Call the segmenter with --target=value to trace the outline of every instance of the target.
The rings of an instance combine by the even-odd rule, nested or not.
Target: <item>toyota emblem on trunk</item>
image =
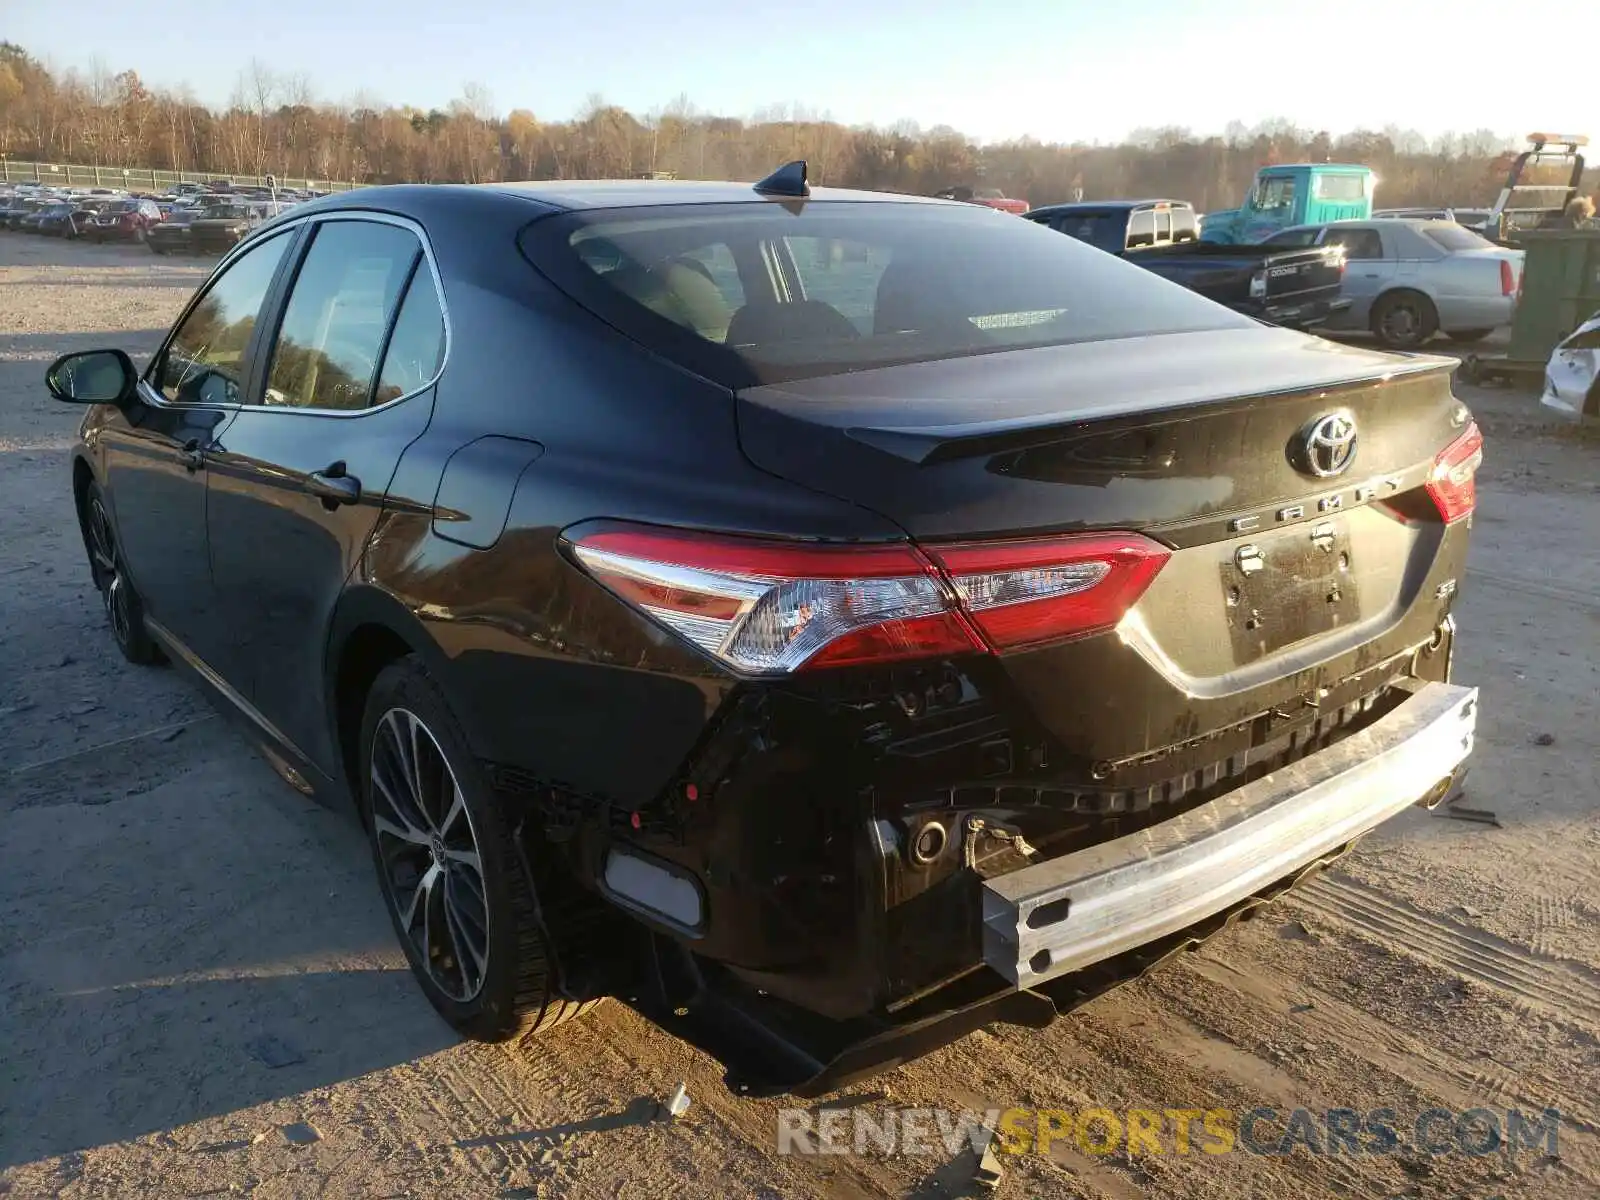
[[[1348,411],[1340,410],[1315,419],[1304,428],[1299,436],[1299,467],[1317,477],[1331,477],[1343,473],[1354,459],[1357,440],[1357,430],[1354,418]]]

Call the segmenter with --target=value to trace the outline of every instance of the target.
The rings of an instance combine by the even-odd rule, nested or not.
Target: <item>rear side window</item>
[[[1345,249],[1347,258],[1351,260],[1363,260],[1382,259],[1384,255],[1381,237],[1377,231],[1372,229],[1346,229],[1334,228],[1329,230],[1324,241],[1324,245],[1342,245]]]
[[[736,387],[1017,348],[1206,329],[1254,327],[1254,323],[1175,284],[1035,224],[984,208],[903,203],[821,201],[795,211],[771,202],[583,211],[538,220],[526,228],[520,242],[531,261],[577,301],[632,338],[717,382]],[[720,331],[695,317],[699,289],[676,271],[686,253],[715,242],[726,246],[742,283],[741,302]]]
[[[368,406],[389,321],[421,255],[420,241],[409,230],[385,223],[339,220],[319,223],[312,243],[300,265],[273,349],[264,401],[266,405],[331,410],[355,410]]]
[[[373,400],[373,404],[383,404],[415,391],[431,383],[441,368],[445,349],[445,328],[443,314],[433,276],[426,262],[418,262],[394,325]]]
[[[1129,217],[1127,210],[1080,210],[1064,212],[1054,218],[1053,227],[1063,233],[1110,253],[1119,254],[1127,248]]]
[[[1492,248],[1494,244],[1471,230],[1456,225],[1442,224],[1435,227],[1428,227],[1423,230],[1424,236],[1440,248],[1448,252],[1477,250]]]
[[[1130,249],[1153,245],[1156,239],[1156,222],[1155,213],[1150,210],[1140,210],[1132,213],[1128,221],[1127,244]]]
[[[1364,198],[1366,191],[1366,176],[1359,174],[1319,174],[1314,177],[1314,195],[1317,199],[1335,201],[1358,201]]]

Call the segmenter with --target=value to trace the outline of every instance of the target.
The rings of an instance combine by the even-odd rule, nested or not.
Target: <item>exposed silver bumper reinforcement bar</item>
[[[983,949],[987,965],[1023,988],[1093,964],[1181,930],[1244,899],[1363,834],[1429,795],[1471,752],[1476,721],[1478,689],[1428,682],[1391,712],[1351,736],[1219,798],[1147,829],[986,881],[983,894]]]

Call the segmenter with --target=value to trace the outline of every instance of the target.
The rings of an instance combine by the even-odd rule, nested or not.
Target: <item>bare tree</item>
[[[1236,120],[1214,137],[1175,127],[1135,130],[1122,144],[1013,140],[982,145],[947,125],[927,129],[908,119],[886,128],[845,126],[804,102],[786,101],[744,119],[699,112],[684,94],[640,118],[593,93],[570,120],[542,120],[520,107],[503,116],[486,87],[469,82],[445,109],[418,110],[359,95],[337,104],[320,103],[306,76],[278,74],[256,59],[241,70],[226,105],[208,109],[184,89],[150,91],[135,72],[96,64],[85,74],[51,72],[20,47],[0,42],[0,150],[14,159],[299,176],[379,182],[625,176],[649,171],[705,178],[755,179],[786,158],[806,157],[814,178],[836,185],[916,192],[983,183],[1038,204],[1084,196],[1166,195],[1190,199],[1203,210],[1236,205],[1259,166],[1272,161],[1355,161],[1375,169],[1385,204],[1487,204],[1501,184],[1514,140],[1484,129],[1430,139],[1398,125],[1384,130],[1310,131],[1281,118],[1250,126]]]

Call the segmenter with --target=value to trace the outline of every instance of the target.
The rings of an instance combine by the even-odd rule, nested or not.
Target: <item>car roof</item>
[[[655,206],[748,203],[795,204],[798,198],[757,193],[749,183],[687,181],[575,180],[472,184],[405,184],[364,187],[327,195],[296,207],[299,214],[350,209],[392,208],[400,213],[414,208],[434,208],[453,197],[500,195],[509,203],[522,201],[559,211],[595,210]],[[867,202],[929,205],[973,209],[979,206],[912,195],[859,190],[813,187],[803,203]]]
[[[767,200],[777,202],[792,201],[792,197],[759,194],[750,183],[673,180],[574,180],[476,185],[566,210],[664,205],[735,203]],[[860,190],[813,187],[805,202],[885,202],[942,204],[959,203],[918,196]]]

